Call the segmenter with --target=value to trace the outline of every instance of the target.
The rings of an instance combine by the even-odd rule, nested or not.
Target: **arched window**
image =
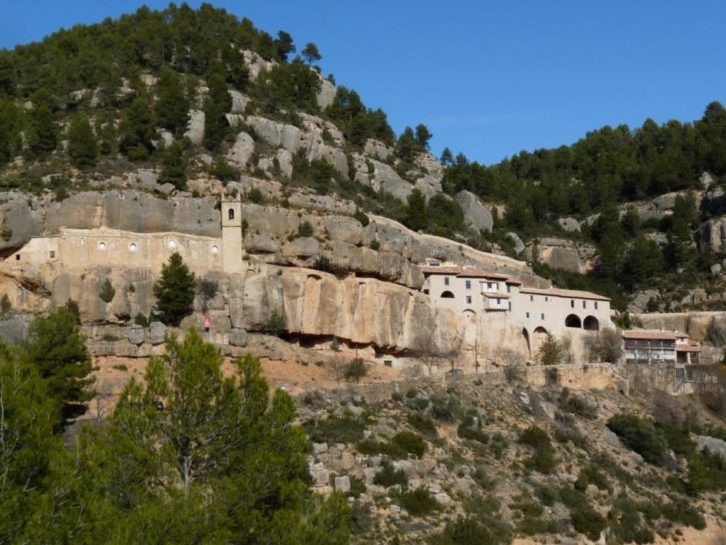
[[[580,319],[577,315],[573,314],[571,314],[566,317],[565,322],[565,326],[571,328],[581,328],[582,324]]]
[[[599,322],[597,318],[593,316],[588,316],[584,319],[583,326],[585,330],[594,331],[599,331]]]
[[[450,291],[447,290],[447,291],[442,292],[440,298],[452,299],[454,298],[454,294]]]
[[[229,208],[228,211],[228,220],[234,220],[235,218],[235,212],[233,208]]]

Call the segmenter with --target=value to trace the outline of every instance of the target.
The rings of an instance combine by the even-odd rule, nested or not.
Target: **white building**
[[[421,269],[425,277],[423,289],[436,305],[466,316],[475,327],[477,338],[481,337],[489,345],[496,345],[498,334],[502,342],[510,342],[524,349],[529,357],[534,357],[542,340],[550,333],[558,338],[567,337],[580,340],[596,335],[602,328],[612,328],[609,298],[590,292],[552,288],[543,289],[524,286],[518,279],[505,274],[484,271],[440,262],[430,259]],[[506,341],[501,332],[507,329]],[[521,343],[514,342],[519,335]],[[510,335],[515,331],[515,339]]]

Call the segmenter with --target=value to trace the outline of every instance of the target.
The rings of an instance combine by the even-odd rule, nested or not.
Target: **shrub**
[[[311,223],[306,221],[299,225],[298,230],[298,237],[312,237],[314,233],[313,227]]]
[[[431,437],[435,437],[438,435],[436,427],[433,421],[430,417],[422,415],[418,413],[413,413],[408,415],[408,423],[420,432]]]
[[[115,295],[115,290],[112,285],[109,279],[107,277],[102,284],[99,293],[99,298],[106,303],[110,303],[113,299]]]
[[[440,505],[426,488],[421,487],[404,493],[400,496],[400,503],[412,516],[424,516],[436,510],[440,509]]]
[[[197,288],[199,293],[204,300],[207,301],[213,298],[217,295],[218,291],[218,283],[214,281],[207,279],[199,280]]]
[[[265,199],[264,195],[260,189],[255,187],[252,187],[247,194],[247,199],[251,202],[257,204],[265,204]]]
[[[369,219],[367,215],[360,210],[357,207],[354,216],[354,218],[360,222],[363,227],[367,226],[369,223]]]
[[[672,522],[683,524],[700,530],[704,529],[706,525],[703,517],[698,510],[684,501],[680,500],[668,503],[661,506],[661,510],[663,517]]]
[[[597,416],[597,408],[578,396],[574,395],[565,387],[558,398],[558,404],[561,410],[587,419],[595,419]]]
[[[413,455],[417,458],[421,458],[426,451],[426,442],[418,435],[409,431],[403,431],[398,433],[392,438],[391,442],[395,445],[402,449],[405,453]]]
[[[267,320],[262,326],[262,331],[265,333],[276,336],[282,335],[287,329],[285,316],[282,312],[275,310],[270,315]]]
[[[213,176],[222,181],[225,182],[236,180],[240,178],[240,171],[236,168],[228,163],[223,159],[219,158],[213,165],[210,172]]]
[[[377,240],[372,240],[369,246],[371,250],[378,251],[380,248],[380,242]]]
[[[303,425],[308,434],[310,441],[320,443],[324,442],[331,443],[355,443],[363,439],[363,433],[365,429],[365,422],[359,418],[355,418],[349,415],[342,416],[330,416],[325,420],[309,421]]]
[[[431,411],[433,417],[438,420],[448,422],[453,422],[460,408],[460,402],[454,396],[444,395],[436,395],[431,398],[432,406]]]
[[[460,518],[454,522],[448,522],[442,533],[434,537],[432,541],[432,545],[502,545],[511,543],[512,536],[510,526],[493,517],[489,520],[482,521],[477,517],[468,517],[464,518]]]
[[[347,381],[351,381],[358,382],[367,375],[368,369],[364,362],[361,358],[356,358],[349,363],[346,367],[344,371],[344,377]]]
[[[548,434],[543,430],[536,426],[531,426],[520,435],[519,442],[532,447],[533,451],[532,458],[527,462],[527,466],[541,473],[546,474],[551,473],[557,465],[552,445]]]
[[[6,292],[0,300],[0,316],[5,316],[11,312],[12,308],[12,304]]]
[[[484,444],[488,443],[489,439],[488,435],[482,431],[479,419],[473,415],[468,415],[463,417],[457,429],[457,433],[460,438],[472,440]]]
[[[405,486],[408,482],[405,472],[399,469],[395,469],[389,460],[383,460],[383,461],[379,470],[374,477],[374,484],[386,487],[397,485]]]
[[[546,338],[540,347],[538,353],[538,357],[541,363],[546,366],[555,365],[560,363],[563,357],[563,349],[561,345],[554,336],[548,333]]]
[[[578,477],[574,485],[577,490],[584,491],[586,490],[588,485],[592,484],[601,490],[609,490],[609,484],[606,476],[595,465],[591,464],[580,470]]]
[[[149,322],[146,316],[145,316],[141,313],[137,313],[137,314],[134,319],[134,323],[143,327],[148,327],[149,323]]]
[[[571,517],[573,526],[576,531],[586,536],[590,540],[595,541],[599,539],[602,532],[606,526],[606,520],[596,511],[592,508],[586,500],[582,500],[578,505],[571,509]]]
[[[611,417],[607,424],[608,428],[619,436],[621,440],[627,447],[641,455],[646,462],[656,465],[665,465],[667,458],[667,443],[662,431],[655,427],[653,423],[635,415],[622,414]]]

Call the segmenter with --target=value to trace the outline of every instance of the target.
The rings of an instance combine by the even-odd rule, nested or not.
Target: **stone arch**
[[[595,316],[590,315],[585,318],[583,324],[583,329],[591,331],[599,331],[599,321]]]
[[[440,296],[440,298],[445,299],[452,299],[455,297],[452,291],[447,290],[443,292],[442,292]]]
[[[581,320],[577,315],[573,314],[569,314],[565,319],[565,326],[569,328],[581,328],[582,326]]]
[[[529,333],[526,328],[522,328],[522,335],[526,349],[528,357],[529,358],[533,357],[532,356],[532,350],[530,337]]]
[[[532,348],[531,353],[534,358],[539,352],[540,348],[547,338],[549,332],[543,326],[539,326],[534,329],[532,336],[532,342],[531,340]]]
[[[234,208],[230,207],[229,209],[228,207],[228,219],[229,221],[233,221],[235,218],[235,212]]]

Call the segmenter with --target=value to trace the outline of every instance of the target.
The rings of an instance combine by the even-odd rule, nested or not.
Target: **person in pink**
[[[211,328],[211,321],[209,317],[207,316],[205,316],[203,322],[203,328],[205,332],[205,333],[209,333],[209,332]]]

